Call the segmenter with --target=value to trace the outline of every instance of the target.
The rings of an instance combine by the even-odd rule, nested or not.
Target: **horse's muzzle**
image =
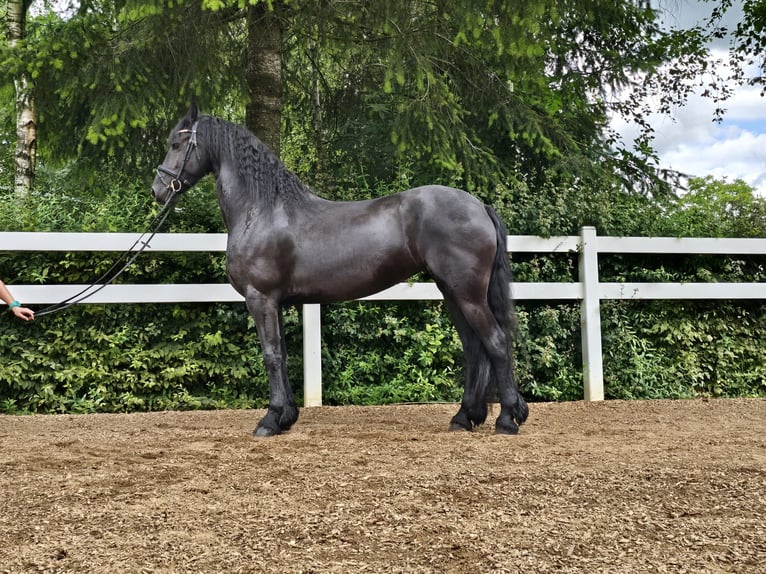
[[[158,203],[163,204],[167,203],[170,200],[178,195],[178,192],[174,191],[175,186],[171,187],[168,182],[163,180],[159,177],[156,177],[152,185],[151,190],[152,196]]]
[[[165,203],[173,199],[183,191],[191,187],[190,183],[180,177],[180,174],[172,172],[160,164],[157,170],[156,176],[152,185],[152,196],[160,203]]]

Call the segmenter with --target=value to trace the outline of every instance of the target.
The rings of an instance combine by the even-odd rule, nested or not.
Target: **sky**
[[[759,196],[766,197],[766,99],[760,95],[761,87],[738,86],[733,96],[723,106],[727,111],[721,124],[713,122],[716,103],[697,95],[692,96],[684,107],[676,109],[670,118],[657,116],[649,120],[655,131],[654,146],[658,153],[661,167],[700,177],[709,175],[730,181],[742,179],[755,189]],[[689,26],[704,20],[710,9],[710,3],[693,0],[675,0],[662,3],[666,20],[678,26]],[[616,117],[611,125],[629,142],[637,129]],[[727,39],[712,44],[713,58],[725,58],[729,44]],[[739,9],[732,8],[725,22],[732,29],[741,18],[741,2],[735,2]]]

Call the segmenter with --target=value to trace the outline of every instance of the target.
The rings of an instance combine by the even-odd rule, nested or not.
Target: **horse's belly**
[[[415,261],[406,256],[377,258],[375,256],[344,261],[339,265],[337,261],[323,265],[312,266],[308,269],[296,270],[287,300],[292,302],[327,303],[357,299],[371,295],[407,279],[422,269]]]

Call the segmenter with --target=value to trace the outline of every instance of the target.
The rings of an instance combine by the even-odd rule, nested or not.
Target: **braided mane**
[[[272,209],[278,201],[289,211],[304,204],[311,195],[309,188],[303,184],[293,172],[288,169],[268,147],[245,127],[211,116],[200,116],[201,120],[205,121],[205,126],[199,129],[200,146],[218,156],[221,163],[228,157],[237,168],[239,175],[244,183],[244,188],[240,191],[261,208]]]

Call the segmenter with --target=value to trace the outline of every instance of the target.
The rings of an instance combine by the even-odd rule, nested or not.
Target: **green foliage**
[[[723,302],[646,303],[610,302],[602,306],[602,326],[604,338],[605,389],[608,397],[629,399],[638,398],[663,398],[766,396],[766,364],[764,360],[762,343],[766,335],[766,304]]]
[[[268,392],[263,364],[258,352],[255,330],[241,306],[223,305],[167,306],[163,305],[77,306],[63,314],[45,317],[29,325],[16,322],[4,325],[4,335],[0,340],[0,403],[6,411],[45,412],[121,412],[141,410],[184,409],[263,406],[267,402]]]
[[[41,158],[56,166],[74,160],[73,170],[86,170],[109,163],[138,172],[156,164],[168,132],[192,97],[204,94],[206,101],[215,101],[222,112],[233,103],[242,102],[242,91],[231,88],[239,86],[244,52],[237,46],[242,38],[242,27],[230,24],[229,15],[203,10],[200,2],[154,1],[131,0],[116,2],[96,0],[82,3],[65,19],[51,10],[27,18],[27,38],[14,49],[0,44],[0,86],[12,86],[15,78],[22,74],[32,78],[40,128],[39,149]]]
[[[594,159],[609,151],[602,143],[607,108],[600,103],[594,104],[594,93],[626,81],[626,73],[645,61],[634,59],[626,66],[636,49],[614,45],[614,26],[650,31],[654,13],[627,3],[603,3],[586,11],[555,3],[536,1],[509,3],[427,3],[414,0],[402,0],[374,5],[324,4],[320,12],[294,9],[288,24],[296,37],[286,53],[286,101],[289,111],[287,135],[312,145],[317,168],[334,173],[349,165],[358,166],[364,173],[390,181],[404,162],[418,175],[414,182],[451,181],[472,191],[491,190],[499,183],[533,182],[549,168],[567,164],[605,173]],[[589,73],[581,75],[578,65],[599,52],[587,44],[597,39],[612,44],[600,63],[589,61]],[[642,38],[651,43],[651,34],[635,35]]]
[[[663,223],[663,234],[674,236],[718,237],[766,237],[766,199],[755,195],[752,189],[742,179],[729,182],[709,177],[692,179],[689,183],[689,191],[678,199],[676,208]]]
[[[0,48],[0,110],[0,142],[15,138],[12,81],[22,73],[34,80],[40,127],[37,189],[20,204],[12,195],[12,145],[0,157],[0,230],[142,232],[159,209],[148,196],[148,181],[164,152],[164,138],[192,96],[199,97],[204,110],[237,121],[250,97],[246,83],[248,6],[261,3],[277,10],[283,25],[283,157],[304,178],[333,199],[362,199],[434,181],[464,187],[497,208],[512,234],[573,235],[583,224],[595,225],[602,235],[766,237],[765,203],[740,182],[692,181],[687,195],[675,199],[654,171],[647,110],[636,104],[658,93],[661,111],[681,105],[707,65],[706,41],[715,30],[659,30],[656,11],[644,2],[526,0],[522,2],[427,2],[408,0],[372,3],[229,0],[180,1],[88,0],[65,19],[49,11],[28,20],[28,38],[14,49]],[[78,412],[263,405],[268,395],[255,332],[242,305],[85,305],[26,326],[5,316],[0,351],[0,409],[5,411]],[[605,374],[608,396],[625,398],[710,395],[765,395],[763,358],[756,343],[764,340],[763,303],[678,304],[660,301],[603,304]],[[325,398],[332,403],[456,400],[463,363],[456,335],[440,305],[352,303],[323,308]],[[518,305],[517,375],[524,394],[536,400],[578,399],[582,388],[578,307],[554,303]],[[672,257],[610,256],[600,260],[603,280],[764,281],[763,257]],[[0,276],[9,283],[88,283],[112,264],[115,254],[0,254]],[[219,254],[143,255],[121,282],[224,282],[224,260]],[[185,196],[168,223],[169,231],[221,231],[223,227],[209,180]],[[575,259],[567,256],[515,256],[512,264],[519,280],[575,280]],[[611,112],[630,118],[645,130],[635,150],[623,150],[606,128]],[[300,323],[296,310],[288,310],[289,373],[300,396]],[[762,1],[746,1],[742,34],[762,29]]]
[[[602,303],[602,349],[603,355],[605,396],[609,398],[626,399],[689,398],[694,395],[691,385],[686,379],[670,376],[668,368],[671,362],[671,358],[662,344],[658,346],[646,333],[647,324],[657,317],[646,314],[651,304],[636,304],[610,301]]]
[[[582,398],[583,383],[579,327],[579,308],[574,305],[558,305],[528,304],[518,306],[517,311],[518,331],[515,348],[516,353],[517,381],[522,392],[528,399],[549,401],[564,400],[577,400]]]
[[[323,310],[323,369],[328,373],[323,380],[326,400],[331,404],[379,404],[408,402],[457,401],[462,395],[462,389],[457,382],[462,370],[461,348],[458,335],[440,305],[424,305],[420,303],[377,304],[371,303],[348,303]]]
[[[499,187],[566,187],[572,182],[599,182],[643,192],[668,188],[652,167],[651,129],[644,119],[650,111],[637,104],[658,93],[664,110],[681,105],[707,65],[707,29],[664,31],[657,24],[661,13],[645,2],[523,0],[519,2],[425,2],[418,0],[301,3],[284,0],[124,1],[93,0],[78,3],[65,19],[51,10],[28,16],[27,38],[12,50],[0,45],[0,90],[10,90],[14,78],[24,73],[34,81],[40,128],[38,147],[41,161],[57,165],[72,161],[75,172],[110,164],[138,175],[156,163],[167,132],[191,97],[199,98],[205,111],[241,120],[244,105],[255,97],[247,83],[249,39],[246,18],[253,5],[264,5],[277,15],[284,30],[282,104],[283,148],[294,146],[291,159],[303,175],[334,188],[361,173],[370,181],[393,182],[403,168],[409,170],[413,183],[450,182],[488,197]],[[636,149],[626,150],[608,130],[608,117],[616,112],[636,122],[645,132]]]
[[[734,37],[730,51],[730,64],[734,70],[734,75],[740,82],[762,86],[762,96],[766,91],[766,78],[763,73],[766,62],[764,55],[766,51],[766,2],[762,0],[744,0],[741,4],[743,16],[742,20],[738,22],[734,30]],[[720,0],[714,13],[716,17],[721,16],[736,4],[731,0]],[[735,6],[739,7],[740,3],[738,1]]]

